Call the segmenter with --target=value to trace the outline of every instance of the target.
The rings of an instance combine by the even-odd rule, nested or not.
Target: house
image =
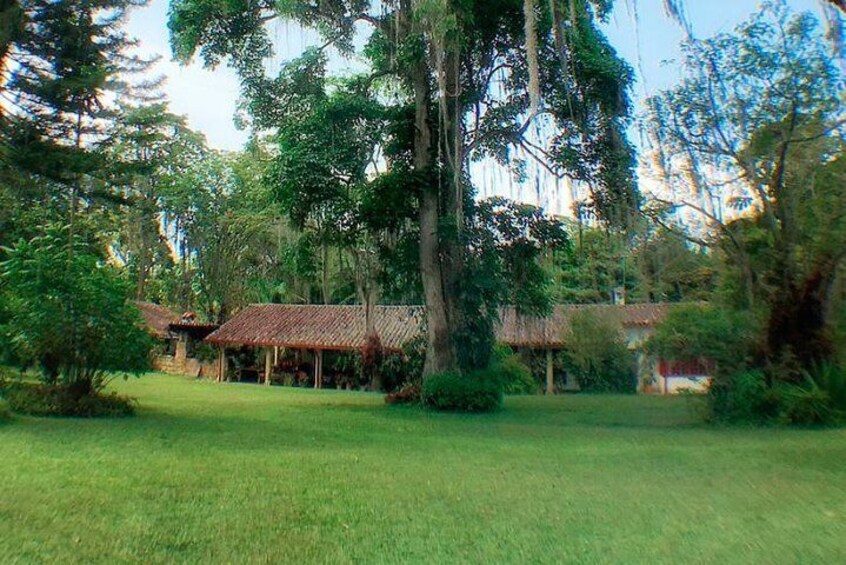
[[[152,360],[153,368],[164,373],[197,377],[213,377],[216,365],[212,360],[206,360],[201,353],[206,346],[204,339],[218,328],[218,324],[205,324],[197,322],[195,314],[187,313],[180,316],[163,306],[150,302],[135,302],[149,333],[157,339],[158,347]]]
[[[218,358],[215,374],[218,380],[224,380],[228,372],[228,351],[246,347],[263,349],[264,359],[263,380],[269,384],[281,351],[292,350],[309,357],[313,365],[314,387],[320,387],[323,380],[323,359],[325,351],[360,351],[366,343],[364,306],[345,305],[303,305],[257,304],[247,307],[207,337],[206,341],[218,347]],[[545,355],[546,390],[553,392],[556,379],[561,390],[578,390],[578,384],[564,375],[555,376],[554,353],[567,348],[566,338],[573,314],[588,310],[598,316],[613,316],[619,319],[629,348],[636,353],[638,364],[638,388],[640,392],[671,394],[685,389],[704,390],[709,381],[704,365],[671,362],[652,358],[643,351],[644,343],[673,306],[669,304],[618,304],[614,305],[557,305],[549,316],[543,317],[521,315],[513,308],[502,308],[496,334],[498,342],[513,348]],[[400,352],[404,346],[423,334],[425,321],[424,309],[420,306],[377,306],[375,310],[375,326],[383,348],[388,351]]]

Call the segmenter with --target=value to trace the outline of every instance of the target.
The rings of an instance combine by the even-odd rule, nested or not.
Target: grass
[[[500,414],[470,416],[429,413],[406,407],[385,407],[379,395],[201,382],[157,375],[115,385],[116,390],[139,398],[136,418],[92,421],[19,417],[0,427],[0,553],[3,562],[157,563],[164,562],[427,562],[834,563],[846,560],[846,430],[727,429],[704,426],[684,398],[563,396],[553,398],[511,397]]]

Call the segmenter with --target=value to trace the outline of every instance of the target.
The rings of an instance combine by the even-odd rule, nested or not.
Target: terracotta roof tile
[[[365,323],[364,308],[360,306],[330,305],[287,305],[268,304],[248,306],[207,338],[210,342],[229,345],[280,346],[296,348],[348,350],[362,348],[365,343]],[[383,346],[389,349],[399,349],[417,335],[422,325],[422,308],[413,306],[378,306],[376,310],[376,328]]]
[[[223,345],[274,346],[295,348],[342,350],[360,349],[365,343],[365,319],[363,306],[327,305],[288,305],[266,304],[247,307],[209,336],[206,341]],[[565,346],[565,337],[572,314],[582,310],[591,310],[602,316],[619,316],[624,327],[652,327],[663,319],[671,306],[666,304],[635,304],[622,306],[608,305],[558,305],[549,317],[543,318],[517,315],[514,308],[501,309],[501,322],[496,330],[499,342],[518,347],[560,348]],[[420,334],[423,330],[424,312],[421,306],[378,306],[376,310],[376,327],[384,347],[397,350]]]

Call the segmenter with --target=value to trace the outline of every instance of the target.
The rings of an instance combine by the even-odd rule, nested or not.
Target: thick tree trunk
[[[427,348],[424,366],[424,376],[454,369],[456,365],[444,292],[439,240],[439,199],[438,186],[426,184],[421,190],[419,210],[420,238],[420,267],[426,305],[427,323]],[[430,107],[431,99],[427,65],[421,61],[414,67],[412,81],[415,99],[414,169],[423,177],[428,176],[432,165],[432,125],[430,121]]]
[[[450,228],[447,233],[440,235],[440,245],[444,292],[448,318],[453,332],[465,327],[465,313],[460,302],[464,271],[464,235],[465,223],[464,200],[464,134],[462,117],[463,109],[460,101],[461,87],[459,79],[460,55],[451,49],[444,57],[442,82],[444,90],[440,104],[441,121],[440,152],[444,157],[446,176],[442,185],[444,189],[441,200],[443,204],[442,217]]]
[[[364,273],[360,286],[360,292],[365,311],[365,347],[362,352],[364,364],[365,376],[369,378],[370,389],[374,391],[381,391],[383,387],[383,381],[381,371],[381,365],[383,354],[381,342],[377,327],[377,317],[376,308],[379,298],[379,287],[369,270],[365,267],[359,267],[364,268],[369,272]]]
[[[768,347],[771,358],[775,361],[783,361],[786,356],[792,356],[802,368],[808,368],[815,363],[830,359],[834,353],[834,348],[828,319],[829,305],[832,296],[831,289],[835,283],[837,269],[835,264],[817,268],[799,284],[792,284],[779,293],[782,299],[773,304],[768,325]]]

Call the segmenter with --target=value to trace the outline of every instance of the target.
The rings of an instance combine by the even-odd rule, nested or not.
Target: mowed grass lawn
[[[846,430],[728,429],[704,425],[685,398],[560,396],[510,398],[500,414],[473,416],[429,413],[416,409],[384,406],[381,395],[199,382],[156,374],[113,386],[139,399],[139,415],[130,419],[89,421],[17,417],[0,428],[0,560],[4,562],[142,563],[397,562],[846,563]]]

